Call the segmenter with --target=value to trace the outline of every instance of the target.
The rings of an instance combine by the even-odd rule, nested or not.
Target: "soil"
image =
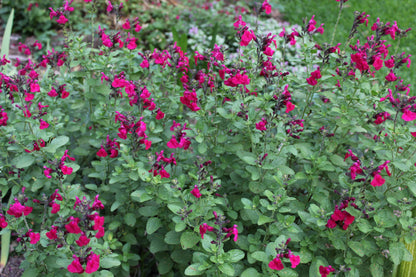
[[[5,267],[0,275],[0,277],[18,277],[22,276],[23,272],[23,270],[19,268],[20,264],[24,258],[22,257],[24,256],[10,256],[8,261]]]

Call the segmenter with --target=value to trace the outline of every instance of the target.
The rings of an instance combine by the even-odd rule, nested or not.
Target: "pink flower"
[[[40,87],[39,84],[35,83],[31,83],[30,86],[30,91],[33,92],[38,92],[40,91]]]
[[[104,227],[100,227],[98,230],[98,231],[95,236],[97,239],[103,237],[105,233],[105,231]]]
[[[103,145],[99,151],[97,151],[96,155],[100,157],[106,157],[108,154],[103,147]]]
[[[10,206],[9,211],[8,209],[7,214],[12,215],[17,218],[21,217],[23,215],[27,216],[27,215],[31,213],[33,209],[33,207],[23,206],[16,198],[14,204]]]
[[[274,50],[273,50],[269,47],[267,47],[265,51],[263,51],[264,54],[268,56],[272,56],[274,54]]]
[[[199,190],[197,185],[195,185],[193,191],[192,189],[191,194],[197,198],[200,198],[202,196]]]
[[[268,2],[268,0],[265,0],[262,4],[261,10],[263,11],[264,10],[266,14],[270,14],[271,12],[271,6]]]
[[[131,28],[130,23],[128,17],[125,22],[122,26],[123,29],[128,30]]]
[[[99,228],[100,228],[104,225],[105,217],[101,217],[97,215],[94,219],[94,224],[93,229],[95,230],[99,230]]]
[[[407,109],[406,109],[403,114],[402,117],[403,120],[406,121],[412,121],[416,119],[416,113],[413,112]]]
[[[54,97],[58,96],[58,94],[53,86],[52,89],[48,92],[48,96],[53,97]]]
[[[255,36],[252,30],[251,33],[249,30],[245,30],[241,39],[240,45],[243,46],[247,46]]]
[[[372,186],[374,187],[381,186],[385,183],[385,179],[379,174],[376,174],[374,177],[374,178],[371,183]]]
[[[268,122],[267,121],[265,118],[261,118],[263,119],[259,122],[254,125],[256,125],[256,129],[261,131],[265,131],[267,130],[266,126]]]
[[[55,21],[60,24],[65,24],[68,20],[64,15],[62,15],[59,17],[60,18]]]
[[[397,80],[397,78],[395,74],[394,74],[392,70],[390,72],[385,78],[388,82],[392,82]]]
[[[100,255],[94,254],[92,251],[91,253],[87,258],[87,263],[85,271],[86,273],[90,274],[96,271],[97,271],[100,266]]]
[[[2,214],[0,214],[0,227],[2,228],[6,228],[8,225],[8,223],[7,223],[4,215]]]
[[[204,224],[200,225],[199,229],[202,240],[203,238],[204,240],[204,236],[207,231],[211,231],[210,232],[214,231],[214,228],[213,227],[208,225],[207,223],[202,223]]]
[[[270,269],[277,270],[282,270],[284,267],[283,263],[281,262],[280,258],[277,257],[275,258],[271,261],[270,261],[268,265]]]
[[[335,271],[335,269],[330,265],[326,267],[325,267],[321,265],[319,268],[319,272],[321,275],[321,277],[327,277],[330,273]],[[336,0],[338,1],[340,0]]]
[[[40,239],[40,233],[36,233],[30,232],[29,234],[30,242],[29,240],[30,244],[36,244]]]
[[[51,213],[54,214],[58,213],[60,209],[60,204],[54,203],[53,202],[52,207]]]
[[[45,121],[42,119],[40,119],[40,127],[38,128],[43,129],[45,129],[49,127],[49,124]]]
[[[74,255],[74,259],[71,264],[67,266],[68,271],[72,273],[76,273],[80,274],[84,272],[84,270],[82,266],[78,257]]]
[[[111,12],[113,9],[112,3],[109,1],[108,0],[107,10],[106,8],[107,12]]]
[[[289,113],[291,111],[295,109],[295,105],[289,101],[287,101],[286,104],[286,111],[284,112]]]
[[[52,173],[52,169],[50,168],[46,168],[48,167],[44,166],[45,170],[44,171],[45,178],[46,176],[49,180],[51,177],[50,173],[51,174]]]
[[[297,266],[300,262],[300,256],[292,255],[291,256],[290,254],[289,259],[291,263],[291,267],[293,268],[296,268]]]
[[[72,168],[64,165],[62,166],[61,167],[62,172],[64,175],[68,175],[72,174],[73,170]]]
[[[84,235],[86,234],[82,234],[79,238],[80,239],[76,240],[77,245],[80,247],[88,245],[88,244],[90,241],[90,239],[86,236]]]
[[[159,109],[157,112],[156,119],[159,120],[164,118],[165,114]]]
[[[82,231],[78,225],[79,219],[80,218],[72,218],[71,222],[70,223],[65,225],[65,229],[70,233],[77,234],[81,233]]]
[[[383,64],[383,60],[378,57],[377,56],[374,60],[373,67],[374,65],[375,70],[380,70],[382,68]]]
[[[52,225],[52,229],[48,232],[47,231],[46,235],[50,240],[54,240],[57,239],[57,227],[53,226]]]

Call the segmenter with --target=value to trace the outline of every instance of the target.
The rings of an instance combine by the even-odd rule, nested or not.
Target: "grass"
[[[407,34],[409,35],[400,41],[399,53],[404,52],[416,58],[416,6],[414,0],[349,0],[344,5],[341,18],[335,34],[334,44],[339,42],[343,44],[346,42],[349,33],[354,19],[354,11],[365,12],[370,15],[368,27],[360,26],[359,29],[360,33],[358,37],[363,42],[367,36],[371,35],[370,26],[379,18],[383,23],[397,21],[398,27],[404,31],[409,27],[414,29]],[[303,18],[310,19],[313,14],[318,26],[322,23],[324,23],[325,32],[322,36],[318,35],[316,37],[319,43],[330,42],[332,37],[339,10],[339,3],[334,0],[271,0],[270,3],[282,13],[285,20],[293,24],[303,25]],[[406,83],[411,83],[413,88],[416,84],[416,71],[413,64],[410,68],[410,70],[405,67],[400,69],[399,76],[402,76]],[[394,54],[398,44],[398,40],[393,41],[390,37],[385,37],[387,44],[391,44],[390,55]]]

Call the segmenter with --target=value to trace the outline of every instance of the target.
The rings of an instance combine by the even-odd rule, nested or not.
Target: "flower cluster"
[[[155,153],[156,157],[156,161],[154,163],[152,167],[148,172],[153,173],[153,176],[161,175],[161,178],[169,178],[170,174],[165,170],[165,167],[170,164],[172,167],[172,165],[176,165],[176,160],[173,156],[173,153],[170,154],[172,155],[168,158],[164,156],[164,152],[162,149],[159,153],[157,152]]]
[[[65,150],[64,154],[61,158],[59,162],[55,160],[56,161],[49,161],[50,164],[54,165],[56,169],[49,168],[45,166],[44,167],[44,174],[49,180],[52,176],[50,175],[54,172],[58,173],[58,178],[62,178],[64,174],[65,175],[69,175],[73,173],[73,168],[64,164],[68,158],[71,161],[75,161],[75,158],[72,157],[67,154],[69,150]]]
[[[54,11],[52,7],[48,8],[50,9],[50,18],[51,20],[55,17],[59,18],[55,21],[58,23],[63,25],[67,23],[68,21],[69,20],[65,17],[68,16],[70,12],[74,11],[74,7],[70,7],[70,6],[74,1],[75,0],[70,0],[70,2],[67,1],[69,0],[66,0],[64,6]]]
[[[311,75],[310,77],[306,79],[307,83],[312,86],[316,86],[317,84],[317,80],[321,78],[322,77],[321,75],[320,68],[318,68],[318,69],[312,72],[311,71]]]
[[[348,226],[354,222],[355,219],[356,218],[346,211],[345,210],[349,205],[352,201],[351,206],[352,206],[356,207],[355,202],[354,204],[355,198],[351,197],[352,198],[348,198],[341,203],[341,205],[336,205],[335,208],[334,212],[331,216],[326,225],[328,228],[332,229],[336,227],[336,226],[340,226],[343,230],[347,230]]]
[[[199,227],[199,231],[202,239],[204,239],[204,236],[208,231],[213,233],[216,234],[216,240],[214,240],[210,243],[217,244],[218,244],[224,241],[228,238],[234,235],[233,240],[236,242],[238,238],[238,232],[237,225],[233,225],[233,226],[228,228],[224,227],[223,226],[231,221],[225,219],[227,218],[223,215],[218,215],[214,210],[213,213],[216,221],[213,223],[218,226],[218,229],[215,228],[211,226],[206,223],[204,223]]]
[[[182,129],[182,125],[173,121],[173,123],[171,127],[170,126],[170,130],[175,132],[175,136],[173,134],[171,140],[166,145],[170,148],[183,148],[184,150],[188,149],[191,143],[190,139],[186,136],[186,134],[185,130],[189,130],[190,129],[186,127],[187,124],[185,123]]]
[[[115,138],[112,140],[111,141],[108,134],[107,137],[106,141],[104,145],[102,143],[100,150],[95,154],[100,157],[105,157],[110,154],[110,158],[116,158],[118,155],[118,150],[120,149],[120,145],[116,140]]]
[[[135,150],[137,150],[140,145],[145,145],[146,150],[151,147],[151,141],[146,139],[147,137],[146,133],[147,126],[146,128],[146,123],[141,120],[144,118],[140,118],[139,121],[135,122],[136,118],[134,116],[126,115],[116,111],[115,122],[119,121],[121,125],[118,130],[119,132],[117,135],[123,140],[127,139],[127,134],[133,134],[133,138]]]
[[[291,250],[287,248],[287,246],[291,240],[289,237],[286,242],[281,244],[280,248],[276,248],[277,255],[274,259],[270,261],[268,265],[270,269],[275,270],[279,270],[277,271],[284,269],[284,265],[281,259],[284,258],[288,258],[291,264],[292,269],[297,267],[297,266],[300,262],[300,256],[296,255],[293,254]]]

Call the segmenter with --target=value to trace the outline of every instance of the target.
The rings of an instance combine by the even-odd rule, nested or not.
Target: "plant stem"
[[[339,11],[337,19],[332,36],[330,44],[332,46],[335,36],[336,30],[337,30],[337,26],[338,26],[342,11],[342,9],[343,1],[341,0],[340,2]]]

